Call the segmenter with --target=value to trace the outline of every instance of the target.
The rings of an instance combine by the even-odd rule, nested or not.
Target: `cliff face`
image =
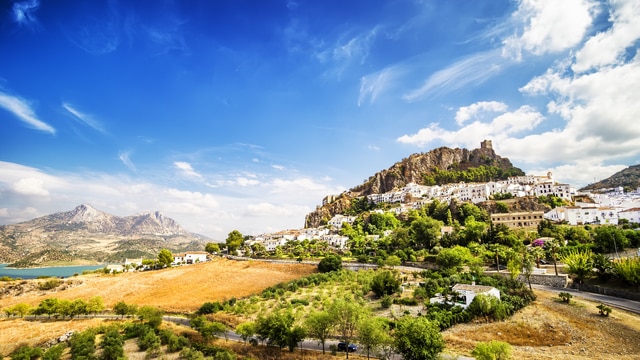
[[[385,170],[379,172],[372,176],[364,183],[353,188],[348,192],[342,194],[334,201],[317,209],[306,216],[305,227],[316,227],[323,224],[336,214],[342,213],[350,208],[352,200],[358,197],[389,192],[403,187],[410,183],[425,184],[425,177],[435,173],[437,169],[441,171],[461,171],[484,166],[491,166],[499,169],[504,173],[509,173],[513,175],[524,175],[523,171],[514,167],[509,159],[498,156],[494,151],[489,141],[485,141],[480,148],[472,150],[456,148],[441,147],[425,153],[413,154]]]

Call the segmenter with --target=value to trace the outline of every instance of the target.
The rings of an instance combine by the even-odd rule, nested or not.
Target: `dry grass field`
[[[238,298],[257,293],[270,286],[307,275],[316,271],[316,267],[311,265],[291,264],[276,264],[254,261],[234,261],[223,259],[218,259],[208,262],[162,270],[112,275],[89,275],[68,279],[70,284],[51,291],[26,291],[19,295],[0,297],[0,309],[19,303],[26,303],[35,307],[45,298],[52,297],[63,299],[82,299],[87,300],[95,296],[101,296],[107,308],[111,308],[117,302],[124,301],[128,304],[151,305],[169,312],[194,312],[205,302],[222,300],[234,297]],[[6,287],[12,284],[7,283],[0,286]]]

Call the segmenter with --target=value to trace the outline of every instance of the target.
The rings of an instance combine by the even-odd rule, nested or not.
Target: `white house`
[[[207,257],[208,253],[203,251],[193,251],[177,254],[173,254],[174,259],[173,264],[195,264],[193,263],[203,262],[207,261]]]
[[[631,223],[640,223],[640,208],[632,208],[624,210],[623,210],[618,213],[619,220],[620,219],[625,219],[629,221]]]
[[[453,291],[457,294],[454,301],[453,305],[462,307],[467,308],[471,304],[473,300],[476,296],[481,294],[485,295],[492,296],[500,300],[500,292],[497,288],[489,286],[477,285],[461,284],[457,284],[452,287]],[[443,303],[447,300],[442,296],[438,296],[430,299],[430,303]]]

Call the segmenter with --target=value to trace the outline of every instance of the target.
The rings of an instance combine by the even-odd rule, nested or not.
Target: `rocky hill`
[[[620,187],[625,188],[625,191],[635,190],[640,187],[640,164],[638,165],[634,165],[616,173],[610,177],[582,188],[581,191],[593,191],[609,189]]]
[[[89,261],[117,261],[126,257],[154,256],[162,247],[174,250],[196,249],[201,250],[206,238],[186,231],[174,220],[157,211],[124,217],[115,216],[96,209],[89,205],[83,204],[70,211],[56,213],[13,225],[0,226],[0,263],[14,263],[18,266],[29,266],[45,264],[49,262],[75,260],[83,259]]]
[[[464,181],[469,182],[499,180],[514,176],[525,175],[522,170],[513,166],[510,160],[497,155],[493,149],[491,141],[485,140],[478,149],[470,150],[466,149],[442,147],[423,153],[413,154],[390,167],[377,173],[369,178],[366,182],[353,188],[349,191],[334,197],[324,205],[319,207],[313,212],[307,215],[305,222],[305,227],[316,227],[325,222],[336,214],[343,213],[350,208],[355,198],[372,194],[380,194],[399,189],[410,183],[425,185],[443,184]]]

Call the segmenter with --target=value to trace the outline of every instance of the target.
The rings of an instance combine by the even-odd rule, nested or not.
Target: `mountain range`
[[[627,191],[632,191],[640,188],[640,164],[638,165],[634,165],[622,170],[603,180],[602,180],[589,185],[579,190],[590,191],[595,191],[623,187]]]
[[[174,220],[157,211],[124,217],[115,216],[99,210],[87,204],[83,204],[70,211],[52,214],[17,224],[0,226],[0,263],[10,263],[14,266],[30,266],[56,262],[65,262],[81,260],[98,262],[119,261],[127,257],[154,257],[161,248],[167,248],[173,251],[188,250],[201,250],[204,242],[208,240],[203,236],[191,233],[184,229]]]

